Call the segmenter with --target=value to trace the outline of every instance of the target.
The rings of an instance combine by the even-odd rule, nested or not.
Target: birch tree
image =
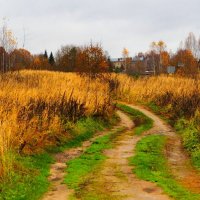
[[[5,54],[3,51],[2,58],[2,64],[1,62],[2,67],[2,71],[3,73],[11,69],[13,63],[11,63],[11,53],[15,50],[17,45],[17,41],[13,34],[12,30],[8,28],[7,24],[5,20],[6,19],[4,19],[2,27],[0,29],[0,46],[5,50]]]

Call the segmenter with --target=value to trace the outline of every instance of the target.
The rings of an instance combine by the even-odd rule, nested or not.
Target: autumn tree
[[[57,51],[55,58],[57,70],[68,72],[74,72],[77,67],[77,61],[78,55],[80,51],[80,48],[76,46],[70,45],[65,45],[67,46],[62,46],[60,50]]]
[[[166,51],[162,51],[164,52],[161,52],[162,68],[162,72],[165,73],[167,72],[167,68],[170,64],[170,54]]]
[[[133,75],[143,74],[145,72],[145,68],[146,66],[144,61],[139,59],[135,61],[133,67],[133,71],[131,68],[130,72],[128,69],[128,74],[135,74]]]
[[[152,59],[154,63],[153,62],[154,69],[154,73],[157,74],[163,73],[165,70],[163,68],[163,59],[166,59],[166,46],[165,42],[163,42],[162,40],[157,42],[152,42],[150,46],[151,50],[151,54],[153,57],[153,59]],[[157,60],[159,57],[159,62],[157,62]],[[166,63],[166,60],[165,61]]]
[[[8,28],[6,21],[4,19],[4,23],[3,25],[0,29],[0,45],[5,51],[6,52],[2,51],[1,60],[2,58],[2,66],[1,68],[3,73],[9,70],[10,70],[11,66],[12,66],[11,59],[11,52],[15,50],[13,49],[16,49],[17,43],[16,39],[13,34],[12,30]]]
[[[152,71],[154,75],[158,75],[159,74],[160,58],[159,54],[158,54],[153,50],[151,50],[147,53],[146,54],[147,63],[148,71]]]
[[[49,63],[48,58],[47,60],[44,56],[44,54],[38,54],[40,55],[35,55],[33,56],[33,60],[31,68],[33,69],[40,70],[51,70],[51,67]]]
[[[104,72],[108,72],[108,66],[105,54],[101,45],[97,44],[90,43],[90,45],[81,48],[81,49],[78,55],[77,60],[77,66],[76,71],[80,73],[82,75],[86,75],[90,77],[90,78],[94,78],[100,75]]]
[[[123,61],[124,71],[127,72],[130,68],[131,63],[132,59],[130,58],[128,49],[126,48],[124,48],[122,52]]]
[[[13,65],[12,69],[15,70],[26,69],[30,69],[32,64],[33,58],[33,57],[30,52],[24,49],[15,49],[11,54],[12,61]]]
[[[197,61],[193,54],[191,50],[183,50],[181,49],[173,56],[171,60],[171,64],[177,67],[177,73],[181,75],[187,76],[191,76],[194,77],[198,72],[198,68]]]

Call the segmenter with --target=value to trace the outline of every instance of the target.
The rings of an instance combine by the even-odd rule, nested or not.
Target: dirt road
[[[154,125],[153,129],[150,130],[150,132],[154,132],[154,134],[163,134],[167,136],[168,137],[165,151],[166,157],[167,157],[169,166],[175,179],[191,191],[198,193],[200,193],[200,176],[199,172],[192,167],[189,157],[185,151],[182,144],[181,139],[181,138],[178,134],[174,132],[174,130],[155,114],[140,106],[136,106],[130,105],[129,106],[142,112],[146,115],[154,120]],[[148,134],[148,131],[147,133],[144,134]]]
[[[66,162],[70,160],[80,156],[92,143],[95,139],[108,133],[108,131],[104,131],[98,133],[90,140],[83,142],[82,146],[80,147],[71,149],[61,153],[56,154],[55,157],[56,162],[51,166],[49,181],[50,181],[51,185],[49,192],[44,195],[43,200],[65,200],[69,199],[69,197],[73,192],[74,191],[68,189],[66,185],[67,184],[63,184],[65,174],[65,170],[67,167]],[[120,123],[111,130],[109,130],[109,132],[123,126],[129,128],[127,129],[132,128],[133,124],[127,116],[119,111],[118,110],[118,114],[120,118]]]
[[[105,151],[106,156],[108,157],[101,168],[98,174],[92,174],[96,177],[91,182],[86,188],[87,192],[92,193],[94,190],[100,199],[104,200],[169,200],[170,198],[165,194],[163,192],[156,184],[145,181],[139,179],[133,174],[131,165],[130,167],[127,159],[134,155],[134,150],[136,145],[138,141],[142,139],[145,136],[138,136],[134,135],[134,133],[132,129],[133,123],[128,116],[120,112],[119,115],[121,119],[126,122],[125,126],[130,128],[121,134],[115,139],[114,144],[114,148]],[[150,131],[148,131],[148,134],[152,134],[155,133],[155,128],[159,127],[155,127]],[[89,178],[92,179],[92,177]]]
[[[165,152],[170,167],[175,178],[182,184],[187,187],[192,191],[200,192],[200,176],[191,166],[187,155],[183,149],[180,138],[173,130],[173,129],[157,116],[143,107],[130,105],[129,106],[142,112],[149,117],[153,119],[154,123],[153,128],[146,132],[141,136],[134,135],[133,128],[134,124],[127,115],[120,111],[117,112],[121,120],[120,124],[114,128],[126,127],[126,130],[115,138],[113,148],[105,151],[105,155],[108,157],[101,167],[97,174],[92,174],[88,183],[83,189],[87,192],[92,192],[98,194],[101,200],[169,200],[171,198],[164,194],[161,188],[159,188],[156,184],[138,179],[133,173],[131,168],[128,163],[128,158],[133,156],[135,147],[138,141],[147,135],[156,134],[166,135],[168,138]],[[107,132],[105,131],[95,136],[92,140],[83,143],[82,147],[69,150],[63,153],[55,155],[56,163],[51,166],[51,175],[49,180],[52,184],[49,192],[44,196],[43,200],[68,200],[73,191],[69,190],[63,183],[65,173],[66,163],[69,160],[79,156],[88,148],[97,137],[107,134]]]

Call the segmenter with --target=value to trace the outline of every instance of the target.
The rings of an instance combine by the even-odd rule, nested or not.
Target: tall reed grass
[[[99,79],[91,80],[86,77],[81,77],[75,74],[69,73],[61,73],[42,71],[23,71],[6,74],[0,76],[0,176],[10,172],[13,165],[11,157],[9,154],[12,151],[22,154],[31,154],[39,151],[46,146],[59,143],[63,138],[67,141],[71,136],[68,130],[71,123],[75,123],[81,118],[95,116],[108,119],[113,112],[113,107],[110,93],[109,84],[106,82],[102,84],[102,80]]]
[[[200,109],[200,80],[182,77],[170,76],[146,77],[144,78],[134,79],[125,75],[119,75],[117,79],[120,84],[117,90],[117,99],[132,103],[133,102],[153,102],[157,105],[166,108],[171,117],[179,118],[183,116],[189,118],[195,115],[195,112]]]

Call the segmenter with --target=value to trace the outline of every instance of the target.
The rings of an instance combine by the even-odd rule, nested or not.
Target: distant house
[[[124,62],[123,58],[112,58],[111,61],[113,65],[115,73],[116,72],[124,72],[125,67],[124,66]]]
[[[136,74],[147,75],[148,71],[150,71],[147,66],[147,60],[144,54],[140,53],[137,56],[133,57],[131,64],[128,70],[128,73],[132,74]]]
[[[131,58],[129,58],[129,62],[128,62],[126,67],[124,66],[125,64],[125,62],[123,58],[119,58],[111,59],[111,61],[113,64],[115,70],[119,72],[126,72],[126,73],[134,75],[134,74],[139,75],[155,75],[163,73],[168,74],[174,74],[176,71],[176,67],[172,66],[165,67],[161,65],[160,64],[160,57],[157,55],[147,54],[139,53],[139,54]]]
[[[120,70],[121,72],[125,72],[126,69],[126,73],[131,74],[151,75],[153,72],[152,68],[147,63],[147,59],[144,54],[140,53],[137,56],[133,57],[129,57],[126,63],[125,62],[123,58],[117,58],[111,59],[111,61],[113,64],[115,71],[119,71]]]
[[[126,64],[123,58],[117,58],[111,59],[111,61],[113,64],[115,70],[117,71],[121,70],[121,72],[125,72],[126,69],[126,73],[135,74],[144,74],[146,70],[147,69],[143,67],[142,64],[144,61],[145,60],[144,57],[140,56],[134,56],[136,57],[132,57],[128,58],[128,62]]]
[[[115,69],[119,69],[123,67],[124,61],[123,63],[123,58],[115,58],[111,59],[111,61],[112,62]]]

